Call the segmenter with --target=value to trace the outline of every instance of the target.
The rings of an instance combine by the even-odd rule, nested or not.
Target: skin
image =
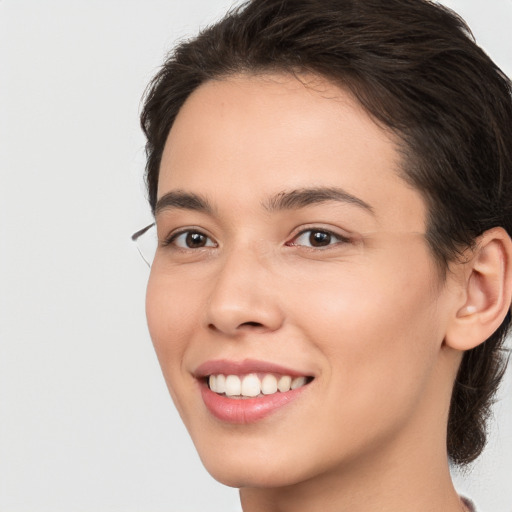
[[[463,511],[448,472],[445,435],[450,395],[461,353],[446,346],[445,336],[455,312],[463,305],[466,270],[457,266],[442,280],[424,237],[426,209],[422,196],[399,177],[400,159],[393,136],[376,125],[348,93],[316,77],[266,76],[234,76],[202,85],[187,100],[171,129],[162,159],[158,197],[177,191],[198,195],[208,200],[211,211],[200,211],[187,205],[161,207],[156,214],[159,241],[185,228],[208,235],[206,247],[187,248],[183,236],[158,248],[147,289],[147,315],[150,332],[170,393],[208,471],[222,483],[240,488],[244,512],[327,511]],[[227,424],[213,417],[204,406],[194,372],[200,364],[213,359],[269,361],[314,377],[298,399],[257,423],[241,425]],[[342,189],[369,207],[350,201],[331,200],[290,208],[269,208],[270,199],[289,192],[321,187]],[[308,228],[335,233],[327,247],[311,247]]]

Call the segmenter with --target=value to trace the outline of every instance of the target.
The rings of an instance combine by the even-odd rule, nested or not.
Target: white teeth
[[[218,393],[218,390],[216,384],[217,379],[215,375],[210,375],[209,378],[209,388],[213,391],[217,393]]]
[[[292,380],[290,376],[282,376],[279,380],[277,385],[280,392],[285,392],[290,390],[291,388],[291,382]]]
[[[261,391],[260,381],[257,375],[253,374],[249,374],[244,377],[242,382],[241,389],[241,395],[251,397],[255,397],[259,395]]]
[[[268,395],[276,393],[278,388],[277,384],[277,380],[275,376],[267,373],[261,382],[261,391],[264,395]]]
[[[293,390],[305,385],[306,383],[306,378],[304,377],[298,377],[294,379],[293,379],[291,383],[291,389]]]
[[[253,373],[243,376],[218,374],[209,376],[208,381],[209,386],[212,391],[219,394],[224,394],[229,397],[235,397],[240,396],[253,398],[262,395],[270,395],[279,391],[281,393],[296,389],[303,386],[307,383],[307,378],[304,376],[293,378],[290,376],[285,375],[278,377],[272,374],[265,374],[261,380],[257,374]]]
[[[220,394],[226,392],[226,379],[225,375],[219,373],[216,377],[216,382],[215,386],[216,386],[215,392]]]
[[[228,396],[236,396],[241,395],[241,381],[239,377],[235,375],[227,375],[225,383],[225,394]]]

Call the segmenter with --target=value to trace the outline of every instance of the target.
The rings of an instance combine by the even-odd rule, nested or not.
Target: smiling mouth
[[[244,375],[228,375],[220,374],[212,374],[206,377],[206,382],[210,390],[219,395],[234,399],[241,399],[262,397],[276,394],[283,393],[303,387],[310,383],[314,377],[304,376],[293,377],[289,375],[283,375],[252,373]]]

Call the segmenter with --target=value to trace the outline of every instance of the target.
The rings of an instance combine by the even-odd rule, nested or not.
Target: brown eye
[[[300,233],[290,242],[286,245],[323,249],[328,247],[351,242],[348,238],[342,236],[326,230],[318,229],[307,229]]]
[[[203,247],[205,246],[207,241],[207,237],[200,233],[190,232],[186,234],[186,239],[185,241],[188,248],[196,248]]]
[[[198,249],[206,247],[217,247],[216,243],[208,236],[198,231],[189,230],[177,234],[171,237],[168,243],[178,247],[182,249]]]
[[[327,232],[319,231],[311,231],[309,237],[309,242],[312,247],[322,247],[330,245],[331,241],[331,234]]]

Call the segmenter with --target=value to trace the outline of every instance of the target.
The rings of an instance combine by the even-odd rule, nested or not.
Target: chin
[[[222,484],[232,487],[240,488],[244,487],[263,488],[286,487],[302,481],[308,478],[306,465],[291,464],[285,454],[280,455],[275,452],[266,454],[259,450],[252,454],[235,450],[228,454],[216,455],[209,453],[199,453],[204,466],[213,478]]]
[[[286,487],[303,481],[305,477],[290,471],[289,467],[284,461],[280,464],[273,463],[271,467],[267,462],[248,463],[241,461],[234,463],[228,460],[212,463],[208,461],[204,462],[205,467],[213,478],[224,485],[235,488],[273,488]]]

